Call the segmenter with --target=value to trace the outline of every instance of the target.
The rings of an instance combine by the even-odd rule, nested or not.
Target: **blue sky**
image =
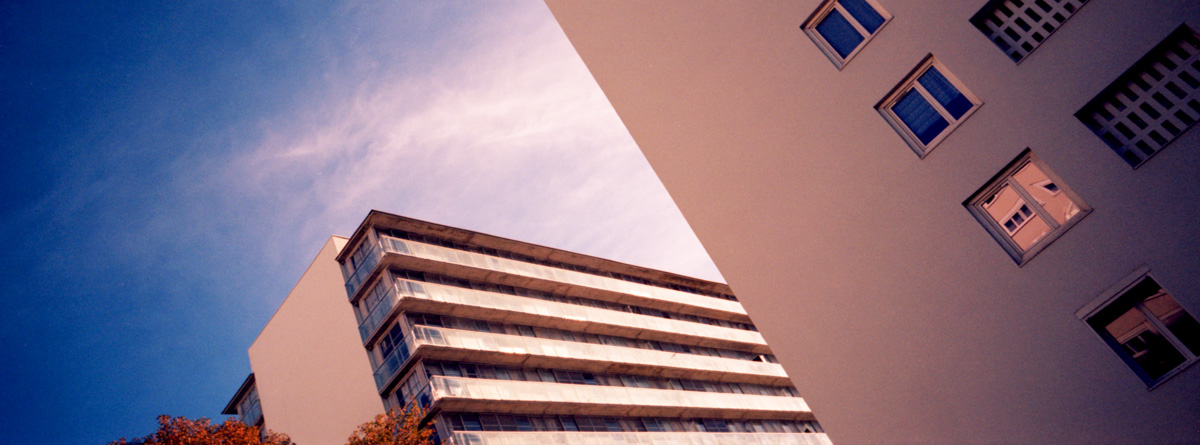
[[[278,2],[43,2],[12,0],[0,4],[0,181],[1,314],[0,373],[0,443],[92,444],[151,432],[156,414],[215,417],[249,370],[246,349],[330,234],[349,235],[371,208],[714,280],[721,278],[545,6],[539,2],[348,2],[333,4]]]

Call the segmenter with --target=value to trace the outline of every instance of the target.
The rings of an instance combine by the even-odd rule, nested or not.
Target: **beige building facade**
[[[1200,308],[1200,133],[1191,128],[1200,118],[1200,3],[1192,1],[1040,0],[809,0],[790,2],[666,1],[582,2],[547,0],[554,15],[696,233],[837,443],[1180,443],[1200,441],[1200,336],[1195,317]]]
[[[373,210],[350,238],[332,237],[250,349],[252,373],[226,408],[225,412],[289,435],[298,443],[342,443],[357,425],[392,407],[421,406],[435,422],[438,442],[458,444],[571,443],[690,444],[829,444],[828,437],[726,284],[720,284],[384,213]]]

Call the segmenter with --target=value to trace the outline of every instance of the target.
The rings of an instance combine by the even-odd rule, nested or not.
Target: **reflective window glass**
[[[1130,365],[1147,384],[1151,385],[1182,365],[1196,361],[1197,357],[1198,335],[1200,328],[1195,318],[1188,312],[1152,278],[1146,276],[1088,319],[1088,324],[1098,331]]]

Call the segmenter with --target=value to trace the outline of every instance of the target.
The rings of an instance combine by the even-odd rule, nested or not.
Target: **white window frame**
[[[1147,391],[1153,390],[1191,366],[1200,361],[1200,357],[1195,354],[1185,345],[1152,313],[1140,302],[1134,306],[1141,311],[1145,317],[1176,350],[1185,357],[1185,361],[1155,380],[1148,380],[1140,370],[1140,366],[1135,362],[1131,363],[1132,357],[1124,351],[1115,349],[1120,345],[1113,346],[1106,337],[1089,323],[1090,319],[1112,304],[1124,297],[1127,292],[1147,278],[1153,279],[1161,288],[1163,292],[1170,296],[1183,310],[1194,317],[1194,312],[1188,310],[1181,301],[1156,278],[1150,275],[1150,268],[1143,264],[1102,293],[1092,301],[1080,308],[1075,314],[1078,319],[1084,323],[1085,328],[1092,332],[1106,344],[1147,386]]]
[[[952,133],[983,105],[983,101],[966,87],[962,82],[931,54],[927,54],[922,60],[901,82],[890,91],[874,107],[922,160],[926,157],[932,150]],[[939,135],[925,145],[892,110],[899,100],[911,90],[915,90],[950,124]],[[931,68],[935,68],[962,94],[974,105],[956,120],[917,80]]]
[[[1003,222],[1000,224],[1005,231],[1011,236],[1021,229],[1027,223],[1031,220],[1031,216],[1037,213],[1027,203],[1022,200],[1017,202],[1004,218],[1002,218]],[[1016,227],[1010,230],[1007,226],[1006,223],[1014,218],[1019,213],[1022,219],[1021,222],[1017,223]],[[1020,211],[1021,207],[1029,208],[1031,214],[1027,215]]]
[[[883,17],[884,21],[874,33],[868,33],[864,27],[843,7],[835,0],[826,0],[802,23],[801,28],[834,65],[840,71],[877,35],[891,22],[893,16],[884,9],[874,0],[863,0],[879,14]],[[862,42],[843,59],[827,40],[817,31],[816,27],[835,9],[865,38]]]
[[[1030,149],[1026,148],[1011,162],[962,203],[1020,267],[1024,265],[1093,210],[1082,199],[1071,191]],[[1012,188],[1022,200],[1014,207],[1013,211],[1018,211],[1021,205],[1027,205],[1031,210],[1051,227],[1051,231],[1027,249],[1021,249],[1012,238],[1010,233],[1003,223],[993,220],[987,211],[987,199],[993,196],[1005,186]],[[1028,164],[1035,164],[1058,188],[1060,193],[1065,193],[1078,208],[1079,212],[1063,223],[1058,223],[1045,209],[1042,203],[1036,200],[1012,176]],[[1004,219],[1011,218],[1012,211]],[[1028,222],[1028,217],[1022,225]]]

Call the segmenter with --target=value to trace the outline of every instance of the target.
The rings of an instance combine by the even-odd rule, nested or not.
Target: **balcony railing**
[[[367,247],[369,250],[363,259],[362,263],[358,265],[354,272],[346,280],[345,287],[348,296],[353,296],[362,285],[378,263],[382,256],[382,252],[378,243],[374,243]]]
[[[801,416],[811,412],[804,398],[643,388],[552,383],[536,381],[518,381],[435,376],[430,379],[434,403],[447,398],[471,400],[486,404],[495,401],[518,404],[572,404],[607,405],[615,409],[626,409],[635,407],[640,410],[660,409],[703,410],[722,413],[722,417],[743,417],[742,413],[752,411],[758,416],[782,417]]]
[[[737,343],[765,346],[765,342],[758,332],[744,330],[591,307],[444,285],[394,279],[392,283],[385,284],[387,291],[369,315],[360,323],[359,330],[361,338],[365,342],[371,337],[398,304],[401,298],[412,297],[456,305],[527,314],[533,317],[548,317],[564,321],[587,321],[591,323],[629,329],[627,336],[642,337],[641,333],[647,331],[655,332],[657,338],[678,341],[680,336],[708,338],[728,343]],[[708,346],[714,343],[701,340],[700,345]]]
[[[452,433],[452,445],[557,445],[568,444],[591,445],[623,444],[628,445],[808,445],[833,445],[825,433],[713,433],[691,432],[461,432]]]
[[[724,312],[744,315],[745,311],[738,302],[684,292],[672,289],[635,283],[618,279],[513,260],[380,235],[380,243],[370,249],[385,252],[528,277],[553,281],[602,290],[661,300],[684,305],[701,307]],[[372,251],[346,282],[347,295],[353,296],[369,275],[381,256],[379,252]]]
[[[418,341],[414,337],[427,337],[431,334],[423,331],[423,328],[418,327],[414,332],[409,335],[404,337],[384,359],[380,363],[376,368],[373,374],[378,389],[382,390],[386,385],[408,361],[419,345]]]
[[[417,326],[377,367],[374,374],[378,388],[382,390],[396,375],[418,348],[425,345],[447,347],[465,351],[528,355],[558,359],[602,362],[616,367],[641,366],[672,370],[677,370],[679,375],[703,372],[759,377],[737,379],[776,383],[788,377],[780,365],[762,362],[605,345],[451,329]]]
[[[360,337],[365,342],[378,330],[380,326],[388,317],[403,297],[417,297],[425,295],[423,288],[427,283],[419,283],[402,280],[395,280],[391,283],[385,284],[386,288],[384,296],[380,298],[379,302],[363,320],[359,326]]]

